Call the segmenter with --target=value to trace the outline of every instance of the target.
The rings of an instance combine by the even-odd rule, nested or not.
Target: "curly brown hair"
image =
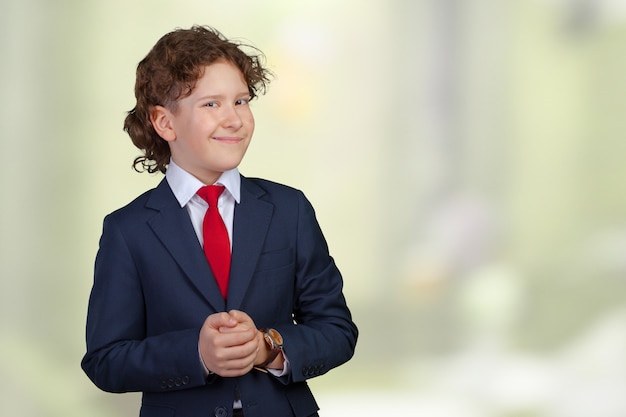
[[[227,60],[240,69],[247,84],[252,100],[259,94],[264,94],[270,81],[271,72],[263,65],[264,55],[258,48],[235,41],[229,40],[214,28],[196,25],[188,29],[177,29],[163,36],[154,46],[148,54],[138,65],[136,73],[135,95],[137,102],[135,107],[127,113],[124,123],[124,130],[130,137],[134,145],[142,151],[143,155],[134,159],[133,167],[136,171],[153,173],[158,171],[165,173],[171,154],[168,143],[157,134],[152,125],[150,115],[154,107],[159,105],[176,112],[178,100],[190,95],[196,83],[202,76],[205,67],[219,60]],[[247,54],[242,48],[250,50]]]

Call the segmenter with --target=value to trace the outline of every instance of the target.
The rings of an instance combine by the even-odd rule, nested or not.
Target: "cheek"
[[[250,131],[253,131],[255,126],[255,122],[254,117],[251,111],[247,111],[241,115],[242,119],[247,126],[249,127]]]

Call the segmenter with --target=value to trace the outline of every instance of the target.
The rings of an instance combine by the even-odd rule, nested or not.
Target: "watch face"
[[[279,347],[283,345],[283,341],[282,337],[279,332],[274,329],[268,329],[267,333],[275,344]]]

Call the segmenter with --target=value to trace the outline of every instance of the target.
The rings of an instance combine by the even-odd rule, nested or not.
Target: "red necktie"
[[[203,222],[203,228],[204,250],[205,254],[223,297],[227,298],[228,281],[229,277],[231,256],[229,239],[227,230],[218,210],[217,202],[220,195],[223,191],[225,187],[212,185],[203,187],[198,190],[197,194],[209,204]]]

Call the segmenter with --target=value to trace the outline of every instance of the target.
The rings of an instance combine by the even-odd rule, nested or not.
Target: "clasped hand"
[[[223,377],[234,377],[241,376],[251,371],[254,367],[262,364],[267,360],[268,352],[262,334],[256,327],[249,315],[241,311],[232,310],[228,312],[215,313],[207,317],[201,329],[198,344],[201,357],[208,370]]]

